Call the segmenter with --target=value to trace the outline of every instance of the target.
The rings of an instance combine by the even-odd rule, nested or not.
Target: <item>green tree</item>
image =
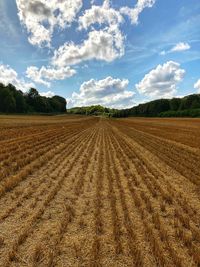
[[[179,98],[174,98],[170,100],[170,110],[175,111],[179,110],[179,108],[181,104],[181,99]]]

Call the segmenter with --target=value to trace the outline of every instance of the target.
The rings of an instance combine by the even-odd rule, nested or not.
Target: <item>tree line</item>
[[[85,107],[75,107],[68,110],[68,113],[75,114],[90,115],[94,115],[98,116],[99,115],[109,117],[126,117],[130,116],[135,117],[200,117],[200,95],[196,94],[191,95],[181,98],[165,99],[161,99],[152,101],[127,109],[112,109],[104,107],[100,105],[89,106]]]
[[[126,117],[130,116],[137,117],[200,117],[200,94],[194,94],[181,98],[165,99],[161,99],[152,101],[127,109],[123,109],[121,110],[104,107],[100,105],[96,105],[84,107],[78,107],[72,108],[67,111],[70,114],[75,114],[90,115],[112,117]],[[3,113],[61,113],[66,112],[66,99],[60,96],[54,96],[50,98],[42,96],[39,93],[35,88],[31,88],[27,93],[24,93],[11,84],[5,85],[0,82],[0,112]]]
[[[58,96],[57,95],[50,98],[42,96],[39,93],[35,88],[30,88],[30,89],[27,93],[23,93],[22,91],[16,89],[16,87],[11,84],[5,85],[1,83],[0,84],[0,112],[5,113],[59,113],[66,112],[66,103],[67,105],[65,98]]]
[[[87,115],[100,116],[111,117],[118,111],[117,109],[113,109],[101,106],[102,105],[91,105],[93,106],[79,107],[75,107],[67,110],[68,114],[74,114]]]
[[[200,95],[198,94],[194,94],[192,95],[186,96],[182,98],[165,99],[161,99],[148,102],[149,103],[140,104],[137,106],[128,109],[118,110],[113,114],[113,117],[126,117],[130,116],[137,117],[200,117]]]

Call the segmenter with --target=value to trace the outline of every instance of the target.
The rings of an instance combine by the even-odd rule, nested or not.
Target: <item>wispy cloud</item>
[[[190,49],[191,47],[188,43],[184,42],[186,43],[182,42],[180,42],[178,43],[169,50],[165,51],[166,50],[161,51],[160,55],[165,55],[171,53],[178,52],[182,52]]]
[[[8,15],[7,3],[6,0],[1,0],[0,3],[0,31],[2,34],[3,35],[8,37],[17,39],[19,37],[18,32],[18,30],[15,24]]]
[[[194,85],[194,89],[196,89],[199,94],[200,92],[200,78]]]

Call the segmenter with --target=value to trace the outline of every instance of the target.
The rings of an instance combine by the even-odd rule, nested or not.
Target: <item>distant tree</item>
[[[12,94],[8,89],[9,88],[4,87],[3,89],[1,86],[0,93],[0,111],[3,112],[15,112],[16,110],[16,103],[15,99]]]
[[[29,93],[28,91],[28,96],[30,99],[34,99],[39,96],[39,92],[34,88],[30,88]]]
[[[36,88],[30,88],[30,90],[26,93],[25,94],[21,91],[16,89],[12,84],[7,84],[9,85],[5,86],[1,83],[0,84],[0,112],[15,112],[19,113],[32,112],[51,113],[52,112],[56,113],[65,112],[66,110],[66,102],[65,98],[58,96],[54,96],[53,98],[49,98],[41,96],[40,95]]]
[[[9,85],[5,87],[11,92],[11,93],[14,98],[16,103],[16,107],[15,111],[18,113],[22,113],[26,112],[27,108],[26,102],[22,91],[16,89],[16,87],[11,84],[7,84]]]
[[[175,111],[179,110],[181,103],[181,99],[179,98],[174,98],[170,100],[170,110]]]
[[[20,91],[19,91],[15,93],[16,108],[16,112],[21,113],[25,113],[27,110],[27,105],[24,97],[22,92]]]
[[[185,97],[181,99],[181,103],[180,108],[181,110],[193,108],[199,108],[200,106],[200,99],[199,95],[193,95],[195,94],[191,95]]]
[[[30,88],[30,89],[26,95],[26,99],[27,103],[29,106],[29,111],[38,111],[38,99],[40,96],[38,91],[34,88]]]
[[[65,98],[61,97],[56,95],[57,96],[53,96],[52,99],[52,103],[54,107],[54,109],[58,112],[66,112],[66,107],[67,103]]]

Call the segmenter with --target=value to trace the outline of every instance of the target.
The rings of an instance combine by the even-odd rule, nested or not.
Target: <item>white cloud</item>
[[[171,52],[178,52],[188,50],[190,49],[190,45],[187,43],[180,42],[176,44],[171,50]]]
[[[177,90],[177,84],[182,81],[185,73],[185,70],[181,69],[179,63],[171,61],[169,61],[162,65],[158,65],[155,69],[151,70],[148,74],[146,74],[142,81],[135,85],[139,93],[148,96],[152,98],[165,97],[163,98],[170,97],[176,94]]]
[[[16,0],[18,11],[18,15],[20,20],[22,24],[24,24],[27,29],[28,33],[30,34],[28,39],[31,44],[40,46],[43,45],[50,45],[53,33],[56,26],[63,29],[68,26],[73,22],[82,6],[82,0],[69,0],[65,1],[55,0],[47,1],[49,0]]]
[[[109,1],[104,1],[103,5],[101,6],[97,6],[95,5],[91,7],[91,9],[86,10],[83,15],[79,18],[79,21],[80,29],[86,29],[90,26],[96,23],[97,23],[100,25],[104,24],[111,25],[118,25],[123,22],[123,18],[120,13],[120,12],[110,7]]]
[[[169,50],[168,51],[162,50],[164,51],[161,51],[160,55],[164,55],[163,56],[170,53],[176,52],[180,52],[185,51],[190,49],[191,47],[188,43],[180,42],[178,43],[173,47]]]
[[[39,84],[41,84],[45,86],[50,87],[50,82],[48,82],[43,79],[42,78],[40,72],[40,71],[37,67],[33,66],[31,66],[27,68],[26,72],[26,76],[35,82]]]
[[[112,26],[100,31],[94,30],[89,32],[88,39],[84,41],[81,45],[76,45],[73,43],[66,43],[62,46],[56,51],[54,52],[54,56],[52,60],[52,64],[61,67],[69,65],[77,64],[83,61],[95,59],[110,62],[120,57],[124,54],[124,38],[121,33],[117,26]]]
[[[134,24],[138,24],[138,21],[140,13],[146,8],[150,8],[155,4],[156,0],[138,0],[137,3],[134,8],[130,8],[126,6],[127,7],[122,7],[120,10],[121,13],[126,15],[131,19],[131,23]]]
[[[55,93],[51,91],[46,91],[48,92],[41,92],[40,95],[43,96],[51,98],[52,97],[56,94]]]
[[[66,78],[68,78],[72,76],[76,73],[76,71],[67,66],[59,69],[50,68],[50,67],[47,68],[43,66],[40,69],[34,66],[30,66],[29,68],[28,66],[26,73],[28,78],[32,79],[34,82],[45,85],[45,86],[50,87],[50,83],[49,81],[56,80],[62,80]],[[46,81],[47,79],[48,81]]]
[[[200,93],[200,79],[194,84],[194,88],[197,89],[197,92]]]
[[[17,89],[22,91],[24,92],[28,91],[31,87],[34,87],[34,84],[29,82],[29,83],[24,81],[23,79],[19,79],[18,76],[17,72],[13,69],[6,65],[1,64],[0,67],[0,83],[4,83],[2,84],[7,85],[10,83],[14,85]]]
[[[94,105],[99,104],[107,107],[118,108],[133,106],[134,102],[133,99],[134,93],[135,92],[126,90],[127,87],[129,83],[130,82],[126,79],[121,80],[119,79],[115,79],[110,76],[102,80],[96,80],[92,79],[88,81],[83,83],[80,88],[79,93],[73,92],[72,97],[69,101],[70,105],[73,106],[81,106]]]

